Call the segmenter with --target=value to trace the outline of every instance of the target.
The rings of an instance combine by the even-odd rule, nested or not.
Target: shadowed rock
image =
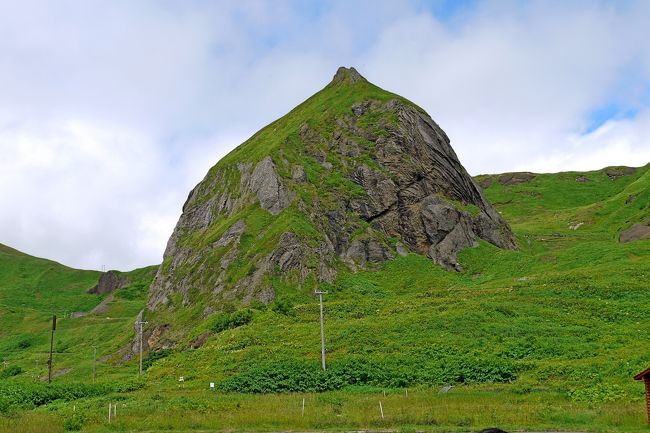
[[[636,168],[630,167],[623,166],[619,167],[612,167],[608,168],[605,172],[608,177],[613,180],[617,179],[617,178],[634,174],[636,172]]]
[[[99,294],[104,294],[111,293],[116,290],[125,287],[130,283],[127,277],[121,275],[116,271],[111,270],[102,274],[101,275],[97,285],[90,289],[88,293]]]
[[[528,172],[516,172],[512,173],[508,173],[500,175],[498,179],[499,183],[503,185],[515,185],[519,184],[526,183],[535,178],[536,174]]]
[[[625,243],[640,240],[650,240],[650,223],[641,224],[637,223],[628,229],[621,232],[619,238],[620,243]]]

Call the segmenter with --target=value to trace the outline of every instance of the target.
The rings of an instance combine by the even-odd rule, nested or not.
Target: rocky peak
[[[342,66],[337,69],[337,71],[333,78],[332,83],[337,84],[354,84],[359,81],[367,81],[354,67],[347,68]]]
[[[245,304],[256,300],[269,303],[275,298],[278,285],[305,295],[324,282],[335,283],[338,274],[373,269],[378,263],[411,253],[423,255],[449,270],[462,271],[457,255],[462,249],[476,246],[480,238],[502,248],[514,249],[517,245],[510,229],[460,163],[445,132],[422,110],[409,101],[370,85],[355,69],[341,67],[329,85],[282,118],[264,128],[216,164],[190,194],[164,254],[164,260],[151,287],[148,308],[154,311],[192,308],[199,318],[220,311],[224,305]],[[339,85],[347,85],[344,92]]]

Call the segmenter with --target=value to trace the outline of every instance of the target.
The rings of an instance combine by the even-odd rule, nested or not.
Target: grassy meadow
[[[132,284],[106,297],[85,293],[97,282],[98,272],[76,270],[0,247],[0,356],[7,363],[0,372],[0,432],[127,431],[276,431],[336,430],[473,431],[495,425],[508,430],[621,431],[650,431],[646,422],[643,385],[632,380],[634,374],[650,366],[650,289],[650,240],[618,243],[619,232],[650,217],[650,165],[625,176],[609,176],[605,170],[583,173],[543,174],[521,184],[501,184],[498,175],[477,177],[486,185],[485,194],[510,224],[520,243],[519,251],[504,251],[485,243],[461,253],[462,273],[447,272],[419,255],[399,257],[367,272],[341,273],[335,283],[324,287],[328,373],[319,372],[320,344],[317,300],[306,291],[277,283],[278,299],[270,305],[252,304],[244,312],[233,310],[196,323],[185,344],[171,350],[148,354],[145,376],[137,378],[137,360],[123,361],[120,350],[134,340],[134,319],[145,303],[154,267],[126,273]],[[55,388],[41,382],[46,375],[51,313],[61,316],[55,338]],[[202,335],[208,340],[198,349],[189,349],[189,343]],[[108,424],[108,403],[117,403],[117,416]],[[93,351],[97,350],[96,378],[93,382]],[[102,301],[107,308],[89,314]],[[89,313],[73,319],[69,312]],[[179,388],[179,375],[186,380]]]

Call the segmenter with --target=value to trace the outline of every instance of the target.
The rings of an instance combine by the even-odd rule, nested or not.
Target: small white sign
[[[210,382],[210,388],[213,389],[215,388],[215,384],[214,382]]]

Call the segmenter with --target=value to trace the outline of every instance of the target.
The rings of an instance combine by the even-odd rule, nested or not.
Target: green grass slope
[[[22,380],[39,381],[47,377],[47,360],[49,353],[51,319],[53,314],[57,315],[57,328],[54,341],[55,360],[54,365],[54,374],[68,380],[88,379],[91,375],[94,346],[99,358],[111,355],[129,339],[134,318],[141,309],[145,301],[147,288],[155,271],[154,267],[140,269],[125,274],[131,281],[130,285],[109,295],[91,294],[87,291],[97,284],[101,272],[73,269],[52,261],[30,256],[0,244],[0,360],[13,369],[13,374],[20,371],[12,380]],[[105,305],[97,314],[92,311],[101,304]],[[101,369],[105,364],[100,363]]]
[[[100,272],[71,269],[53,261],[36,258],[0,244],[0,305],[35,310],[46,310],[63,315],[67,311],[81,311],[93,307],[97,297],[84,293],[91,287],[95,285],[99,277]]]
[[[370,272],[342,272],[333,284],[324,286],[328,373],[319,372],[320,342],[317,300],[276,282],[280,296],[268,308],[259,303],[239,312],[232,307],[193,328],[183,345],[148,355],[142,388],[129,394],[112,391],[78,400],[68,396],[31,411],[21,412],[38,404],[13,405],[0,420],[0,431],[55,431],[78,426],[90,431],[298,430],[399,428],[403,430],[468,431],[496,424],[509,429],[563,429],[587,431],[646,431],[642,385],[631,380],[632,375],[650,365],[647,336],[650,331],[650,240],[618,243],[619,232],[650,217],[650,165],[612,180],[605,169],[586,173],[541,174],[524,183],[503,186],[496,177],[484,193],[512,226],[521,247],[518,251],[504,251],[486,243],[461,253],[462,273],[446,272],[426,258],[412,254],[390,261]],[[135,360],[117,364],[115,354],[134,337],[133,319],[146,302],[146,285],[151,269],[135,271],[134,284],[117,292],[104,313],[63,321],[56,337],[61,349],[54,360],[58,366],[72,369],[55,380],[63,385],[90,381],[93,344],[101,355],[97,381],[127,382],[138,371]],[[19,259],[32,291],[47,280],[35,276],[52,265],[8,250],[0,263],[2,305],[12,305],[13,317],[4,306],[2,322],[13,330],[0,338],[0,354],[24,372],[0,381],[0,387],[33,382],[32,375],[44,374],[49,310],[20,291]],[[70,282],[60,293],[52,289],[49,296],[78,297],[79,309],[102,301],[84,294],[97,276],[60,268],[51,275]],[[117,424],[106,425],[105,409],[110,399],[120,399],[122,415]],[[35,338],[33,345],[18,349],[17,343],[27,335]],[[439,387],[455,385],[448,394],[438,394]],[[383,402],[386,418],[379,417],[378,400]],[[304,417],[299,406],[304,396],[308,408]],[[208,391],[208,382],[216,382],[219,392]],[[178,386],[178,376],[185,376],[184,388]],[[280,396],[255,393],[286,391]],[[83,415],[72,413],[72,400]]]

